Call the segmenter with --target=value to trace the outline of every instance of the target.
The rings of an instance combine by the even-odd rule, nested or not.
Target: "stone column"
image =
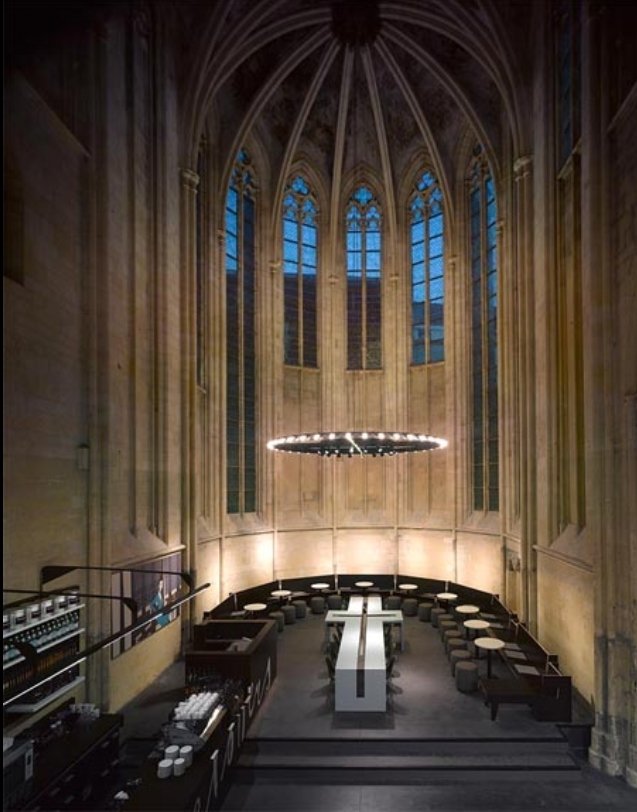
[[[627,291],[637,245],[631,214],[636,205],[634,147],[635,101],[626,103],[610,123],[608,76],[608,62],[613,44],[602,7],[591,5],[583,20],[582,53],[582,253],[583,322],[588,326],[583,335],[587,528],[595,546],[595,723],[589,755],[590,764],[611,775],[624,775],[628,783],[637,787],[637,577],[636,499],[637,487],[637,394],[629,388],[634,386],[634,347],[627,346],[630,334],[624,320],[631,318],[624,302],[619,301],[620,291]]]
[[[197,173],[188,169],[183,169],[180,174],[181,246],[181,335],[182,349],[181,354],[182,368],[181,372],[182,394],[182,514],[181,527],[182,541],[186,546],[187,566],[195,584],[197,583],[197,454],[196,431],[197,399],[196,358],[196,199],[199,177]],[[189,610],[183,612],[182,629],[186,638],[191,636],[185,631],[189,620],[191,628],[196,618],[196,607],[188,603]]]
[[[533,157],[525,154],[514,162],[515,196],[515,233],[518,288],[517,312],[519,328],[519,435],[518,439],[520,466],[521,561],[523,582],[521,612],[530,629],[535,631],[537,624],[536,567],[535,545],[537,522],[535,446],[536,441],[535,424],[535,324],[533,226],[534,211],[533,204]]]

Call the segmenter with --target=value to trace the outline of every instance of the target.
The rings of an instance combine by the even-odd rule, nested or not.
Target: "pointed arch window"
[[[256,373],[255,320],[255,229],[256,222],[255,180],[249,157],[245,150],[240,150],[231,177],[226,197],[225,218],[226,332],[226,468],[227,512],[232,515],[256,511]]]
[[[582,462],[584,458],[583,365],[583,320],[581,254],[582,250],[581,221],[582,180],[579,145],[581,125],[581,52],[580,48],[582,3],[575,0],[560,0],[556,5],[556,39],[555,48],[556,70],[555,150],[556,158],[556,254],[554,294],[556,333],[555,337],[556,387],[554,402],[557,420],[557,429],[554,446],[557,459],[557,525],[554,532],[561,532],[570,524],[582,528],[586,521],[586,484]]]
[[[205,221],[207,201],[206,197],[208,176],[207,169],[207,156],[206,141],[202,140],[199,148],[197,162],[197,172],[199,180],[196,199],[195,212],[195,256],[196,270],[195,289],[196,311],[196,368],[197,384],[203,389],[206,385],[206,337],[205,333],[207,278],[206,271],[206,260]]]
[[[557,147],[558,169],[562,168],[571,155],[580,136],[580,85],[581,62],[580,49],[582,0],[559,0],[555,11],[556,15],[557,33],[556,37],[557,81],[556,93],[557,99],[557,117],[558,143]]]
[[[381,339],[381,310],[382,222],[380,205],[368,187],[360,184],[354,192],[347,205],[346,212],[347,327],[347,345],[348,369],[380,369],[382,364]]]
[[[427,171],[420,175],[415,185],[410,204],[411,299],[411,361],[415,366],[444,360],[444,220],[442,192],[433,174]]]
[[[297,175],[287,186],[283,202],[282,234],[283,248],[284,322],[284,364],[317,368],[317,276],[318,254],[318,212],[315,199],[306,180]]]
[[[477,511],[497,511],[499,507],[498,371],[497,320],[497,240],[496,228],[497,212],[495,189],[490,171],[481,151],[477,148],[470,172],[470,257],[471,279],[471,340],[473,455],[473,509]]]

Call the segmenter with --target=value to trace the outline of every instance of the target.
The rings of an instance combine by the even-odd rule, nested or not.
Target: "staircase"
[[[231,779],[235,784],[291,784],[412,785],[466,781],[520,779],[579,779],[580,768],[570,752],[567,740],[556,731],[556,735],[538,739],[498,739],[464,740],[374,738],[354,739],[284,739],[264,738],[246,739]]]

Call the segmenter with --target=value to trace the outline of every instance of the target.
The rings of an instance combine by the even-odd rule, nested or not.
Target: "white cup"
[[[186,745],[181,747],[179,751],[179,755],[185,762],[186,768],[192,765],[193,759],[193,747],[190,745]]]
[[[164,759],[159,761],[157,769],[157,777],[161,779],[169,778],[173,772],[173,759]]]
[[[173,760],[179,757],[179,746],[175,745],[171,745],[165,748],[164,755],[166,760]]]
[[[186,769],[186,764],[185,759],[181,758],[176,758],[173,763],[173,770],[175,776],[179,776],[184,774]]]

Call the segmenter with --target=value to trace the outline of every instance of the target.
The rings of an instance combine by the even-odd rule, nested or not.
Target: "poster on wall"
[[[183,582],[179,574],[182,568],[182,554],[179,552],[165,557],[134,565],[134,571],[113,572],[111,586],[113,596],[133,598],[137,605],[137,622],[151,616],[168,604],[182,596]],[[110,647],[113,659],[177,619],[179,615],[179,608],[172,612],[160,615],[151,622],[132,634],[126,635]],[[112,601],[112,634],[118,633],[134,622],[132,611],[122,601]]]

